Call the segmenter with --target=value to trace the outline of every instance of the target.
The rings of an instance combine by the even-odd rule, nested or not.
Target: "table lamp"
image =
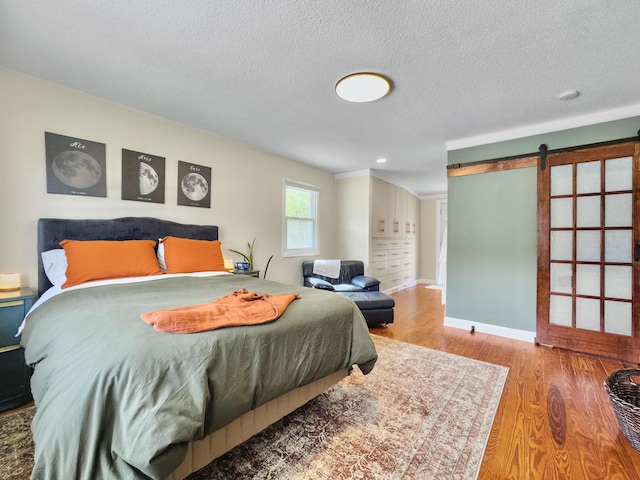
[[[21,289],[20,274],[18,273],[0,273],[0,292],[5,292],[19,290]]]

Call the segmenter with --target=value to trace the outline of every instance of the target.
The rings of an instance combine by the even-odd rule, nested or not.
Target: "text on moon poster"
[[[122,199],[155,203],[164,203],[165,199],[165,158],[145,153],[122,149]]]
[[[178,161],[178,166],[177,205],[183,205],[210,208],[210,204],[211,192],[210,188],[211,180],[211,168],[182,161]]]
[[[45,132],[46,169],[47,177],[47,193],[102,197],[106,197],[106,165],[105,144],[92,141]]]

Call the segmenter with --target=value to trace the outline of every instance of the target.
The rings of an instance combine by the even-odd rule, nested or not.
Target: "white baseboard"
[[[394,293],[418,284],[420,282],[416,280],[417,281],[413,281],[402,284],[382,291],[383,293],[388,294]]]
[[[434,285],[437,283],[436,280],[428,279],[417,279],[417,280],[405,283],[389,289],[383,290],[383,293],[388,294],[395,293],[402,290],[419,284]]]
[[[535,343],[536,332],[526,331],[488,324],[449,317],[445,317],[444,322],[444,326],[462,329],[469,331],[474,327],[475,332],[484,333],[527,342],[531,343]]]

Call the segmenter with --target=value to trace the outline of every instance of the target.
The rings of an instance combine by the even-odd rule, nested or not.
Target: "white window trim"
[[[298,257],[319,255],[319,205],[320,189],[316,186],[285,178],[283,179],[282,194],[282,257]],[[298,188],[315,192],[316,198],[314,226],[314,237],[313,241],[314,247],[309,249],[287,249],[287,227],[286,204],[286,193],[287,187],[291,187]]]

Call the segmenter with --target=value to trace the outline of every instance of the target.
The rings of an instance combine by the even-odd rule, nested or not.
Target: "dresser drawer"
[[[373,277],[379,280],[381,276],[386,275],[388,271],[388,262],[385,260],[383,261],[372,262],[371,267],[371,272],[369,276]]]
[[[372,239],[371,248],[374,250],[382,249],[386,249],[389,248],[389,240],[381,239]]]
[[[404,258],[405,254],[405,250],[401,248],[397,248],[395,249],[391,249],[387,252],[389,252],[389,258],[390,260],[395,259],[399,259]]]
[[[394,274],[398,273],[402,271],[402,262],[399,260],[395,260],[393,261],[389,261],[388,264],[388,273],[390,274]],[[399,279],[401,278],[400,277],[396,275],[395,276]]]
[[[414,264],[412,260],[409,258],[402,260],[402,270],[406,272],[407,271],[412,271],[413,269]]]
[[[371,261],[373,262],[384,261],[388,259],[388,250],[373,250],[371,256]]]
[[[406,272],[403,272],[402,282],[405,284],[412,282],[415,280],[415,277],[412,273],[408,272],[404,271]]]
[[[398,287],[401,283],[402,276],[399,271],[395,273],[392,273],[387,276],[386,279],[388,283],[388,287],[386,288],[393,288]]]
[[[15,335],[26,314],[26,307],[25,300],[21,299],[19,300],[0,302],[0,348],[19,343],[19,339],[15,337]]]

